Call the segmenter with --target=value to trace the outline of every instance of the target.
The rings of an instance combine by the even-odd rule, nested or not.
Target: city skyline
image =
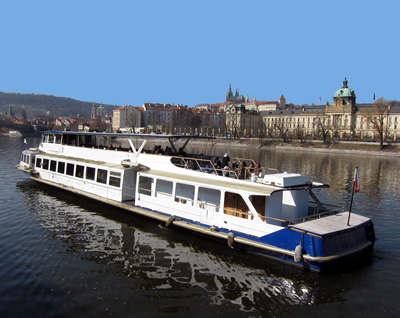
[[[341,1],[322,3],[318,1],[275,3],[259,1],[243,4],[239,1],[166,2],[158,1],[141,2],[127,1],[110,2],[89,0],[84,2],[72,1],[67,3],[48,1],[32,3],[28,1],[2,3],[1,8],[5,14],[0,22],[3,30],[2,73],[0,81],[0,92],[44,94],[103,104],[140,106],[145,103],[181,104],[191,106],[222,102],[230,84],[251,100],[276,101],[283,94],[288,102],[299,105],[332,103],[334,94],[346,77],[357,96],[357,103],[372,103],[373,97],[398,100],[395,74],[400,70],[395,48],[391,45],[397,32],[396,14],[400,4],[395,1],[383,1],[377,6],[375,2],[365,1],[362,6],[356,3]]]

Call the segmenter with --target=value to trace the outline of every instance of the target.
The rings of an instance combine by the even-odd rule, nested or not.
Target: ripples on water
[[[289,152],[258,152],[254,156],[265,165],[266,160],[280,170],[311,175],[316,181],[329,182],[331,187],[325,197],[331,203],[348,202],[354,170],[351,160],[356,160],[360,171],[361,191],[355,199],[354,211],[373,217],[379,238],[377,243],[372,264],[358,270],[338,275],[321,275],[304,272],[267,261],[260,257],[229,249],[223,245],[217,245],[111,208],[35,183],[14,168],[22,148],[21,141],[8,139],[0,149],[3,160],[0,167],[3,178],[1,185],[0,244],[0,312],[3,317],[70,317],[187,316],[197,317],[260,316],[321,316],[336,317],[342,315],[375,317],[376,315],[393,316],[400,313],[395,297],[400,282],[397,274],[399,237],[397,227],[399,223],[398,172],[399,160],[374,158],[365,162],[358,158],[319,154],[312,155]]]

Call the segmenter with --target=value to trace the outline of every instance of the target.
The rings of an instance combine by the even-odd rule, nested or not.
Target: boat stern
[[[298,245],[302,246],[300,258],[296,259],[306,268],[318,271],[335,270],[341,268],[345,268],[352,261],[365,260],[363,256],[370,255],[376,239],[372,220],[366,217],[352,213],[349,220],[349,212],[342,212],[299,224],[292,225],[288,228],[302,233],[302,242]]]

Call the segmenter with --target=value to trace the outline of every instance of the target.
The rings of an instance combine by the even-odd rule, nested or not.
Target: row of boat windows
[[[197,192],[197,200],[195,203],[195,186],[187,184],[176,183],[174,192],[174,185],[171,181],[159,179],[155,180],[149,177],[140,176],[139,181],[139,195],[153,196],[157,198],[165,198],[172,197],[175,202],[191,206],[196,206],[208,210],[214,210],[215,212],[219,212],[221,208],[221,190],[211,189],[210,188],[198,187]],[[237,193],[226,191],[224,194],[224,201],[223,212],[226,214],[247,219],[252,219],[253,217],[249,212],[249,208],[241,195]],[[265,210],[266,196],[250,195],[250,200],[254,207],[259,213],[258,213],[262,218],[265,214]]]
[[[40,168],[61,174],[72,176],[79,178],[93,181],[104,184],[107,184],[114,187],[120,187],[121,181],[121,173],[114,171],[110,171],[103,169],[71,163],[67,163],[63,161],[54,160],[50,159],[37,157],[36,160],[36,167]]]
[[[34,156],[29,156],[31,155],[27,154],[22,153],[21,157],[21,161],[22,161],[27,164],[29,165],[31,164],[33,167],[34,163],[34,159],[35,160]],[[29,161],[31,157],[32,162],[31,163],[29,162]]]

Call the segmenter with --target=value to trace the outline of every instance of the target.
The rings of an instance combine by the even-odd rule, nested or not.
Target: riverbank
[[[207,142],[211,143],[215,146],[244,147],[258,147],[262,149],[273,149],[310,152],[324,152],[348,154],[382,156],[393,157],[400,157],[400,145],[396,144],[385,144],[382,150],[379,149],[379,143],[375,142],[374,143],[362,142],[338,142],[332,143],[312,142],[310,141],[306,142],[294,141],[290,142],[268,141],[263,141],[262,146],[260,140],[248,139],[242,139],[238,140],[228,139],[218,139]],[[193,140],[192,143],[203,143],[203,141],[197,141]]]

